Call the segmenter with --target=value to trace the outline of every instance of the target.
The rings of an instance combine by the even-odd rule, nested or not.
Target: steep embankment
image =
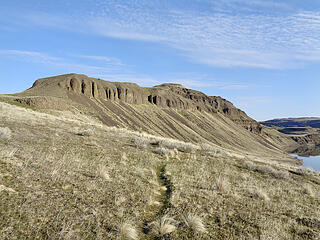
[[[60,110],[72,110],[95,116],[108,126],[124,127],[149,133],[193,142],[204,142],[208,141],[226,148],[263,153],[270,156],[270,152],[279,154],[279,149],[294,143],[292,140],[264,132],[262,126],[228,101],[220,97],[208,96],[201,92],[186,88],[177,84],[164,84],[149,88],[140,87],[136,84],[130,83],[107,82],[100,79],[90,78],[84,75],[72,74],[58,76],[37,80],[30,89],[16,95],[16,101],[36,107],[45,109],[52,108]]]

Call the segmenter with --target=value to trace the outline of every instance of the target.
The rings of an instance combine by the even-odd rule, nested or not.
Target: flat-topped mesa
[[[33,88],[42,88],[51,85],[51,87],[57,86],[68,91],[67,94],[77,94],[85,96],[91,98],[113,100],[120,100],[128,103],[135,104],[140,104],[147,103],[147,97],[143,93],[143,89],[134,83],[127,83],[109,82],[99,79],[94,78],[90,78],[86,75],[74,74],[69,74],[65,75],[62,75],[55,77],[39,79],[33,84]]]
[[[253,132],[260,133],[262,129],[261,125],[246,115],[244,112],[237,108],[230,102],[218,96],[208,96],[201,92],[187,88],[179,84],[166,83],[149,88],[141,87],[134,83],[116,82],[110,82],[95,78],[90,78],[86,75],[74,74],[67,74],[54,77],[39,79],[33,85],[32,90],[38,92],[37,89],[41,89],[46,88],[55,89],[58,87],[67,91],[67,95],[70,97],[75,94],[97,99],[101,99],[125,102],[131,104],[153,104],[163,108],[172,108],[180,110],[187,110],[202,111],[212,113],[219,113],[223,114],[238,124]]]

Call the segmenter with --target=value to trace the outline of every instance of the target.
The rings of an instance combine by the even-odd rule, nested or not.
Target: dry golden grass
[[[61,116],[38,112],[0,103],[0,127],[12,129],[10,141],[0,141],[0,239],[159,239],[163,238],[174,239],[314,239],[319,238],[320,200],[319,201],[320,182],[319,173],[301,174],[299,168],[283,165],[274,165],[270,162],[261,163],[250,161],[257,156],[246,156],[212,145],[197,145],[117,128],[109,128],[92,119],[79,116],[72,118],[72,113],[61,113]],[[169,151],[163,155],[152,152],[159,147]]]
[[[208,231],[193,238],[198,239],[258,239],[262,237],[266,239],[314,239],[320,235],[317,227],[311,228],[296,221],[300,216],[309,219],[320,219],[319,198],[308,195],[302,186],[307,182],[313,188],[312,192],[319,191],[320,183],[318,178],[288,173],[289,177],[279,177],[278,171],[285,171],[285,169],[277,170],[278,166],[268,168],[248,169],[248,164],[240,159],[227,157],[214,157],[198,156],[196,165],[188,157],[178,162],[172,161],[167,166],[167,171],[171,171],[171,182],[175,186],[172,198],[173,208],[168,213],[172,215],[179,214],[179,211],[194,212],[202,216]],[[178,229],[177,235],[187,237],[191,234]],[[230,185],[229,190],[225,191],[225,185]]]

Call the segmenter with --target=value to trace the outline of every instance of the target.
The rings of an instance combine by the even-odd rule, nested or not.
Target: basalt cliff
[[[97,118],[103,123],[109,126],[123,127],[192,142],[207,141],[230,148],[257,151],[282,151],[294,141],[280,137],[281,133],[273,134],[241,110],[237,108],[230,102],[218,96],[208,96],[201,92],[187,88],[178,84],[167,83],[151,87],[141,87],[133,83],[111,82],[78,74],[67,74],[58,76],[40,79],[36,80],[31,88],[21,93],[14,95],[15,101],[26,104],[38,109],[51,109],[67,111],[77,111],[82,114],[86,114]]]
[[[90,78],[85,75],[73,74],[69,74],[55,77],[39,79],[33,85],[30,92],[38,91],[42,91],[46,92],[46,88],[50,88],[58,87],[64,90],[67,90],[67,94],[71,99],[75,99],[75,96],[85,96],[89,98],[104,100],[119,101],[130,104],[153,104],[161,108],[171,108],[179,110],[188,110],[212,113],[220,113],[225,115],[238,124],[253,132],[261,133],[262,128],[260,124],[249,117],[244,112],[237,108],[230,102],[218,96],[208,96],[201,92],[184,87],[179,84],[174,84],[166,83],[150,88],[143,88],[134,83],[110,82],[94,78]]]

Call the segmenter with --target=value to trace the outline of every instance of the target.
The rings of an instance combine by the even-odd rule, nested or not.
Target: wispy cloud
[[[144,1],[136,2],[126,1],[120,2],[111,0],[103,2],[99,10],[81,19],[63,15],[35,14],[26,14],[25,19],[31,23],[49,27],[54,27],[115,38],[143,41],[159,42],[170,46],[191,61],[218,67],[247,67],[273,69],[293,68],[299,66],[304,62],[319,61],[320,41],[320,12],[312,11],[285,11],[281,14],[274,14],[270,12],[263,14],[256,12],[250,14],[239,12],[232,14],[227,12],[215,11],[213,1],[208,3],[212,5],[213,11],[199,11],[188,9],[170,7],[164,8],[165,4],[157,5]],[[287,8],[286,4],[273,1],[219,0],[220,5],[229,6],[229,10],[235,8],[236,4],[245,4],[249,6],[257,5],[263,8]],[[312,53],[312,57],[305,57]]]
[[[201,80],[197,77],[194,78],[171,78],[171,82],[173,83],[177,83],[181,84],[186,87],[191,88],[195,88],[199,89],[206,88],[212,88],[222,90],[245,90],[250,88],[251,86],[248,84],[236,83],[230,82],[224,81],[226,82],[214,80]],[[161,81],[164,82],[166,81]]]
[[[114,66],[124,66],[126,65],[122,63],[120,59],[114,58],[103,56],[99,56],[83,55],[75,55],[75,57],[86,59],[97,61],[103,62]]]
[[[156,84],[165,83],[175,83],[180,84],[188,88],[203,90],[211,89],[232,91],[235,90],[239,91],[251,89],[257,87],[253,84],[250,84],[242,81],[240,82],[235,81],[231,81],[227,79],[222,79],[213,75],[206,74],[195,72],[176,72],[174,73],[169,73],[157,79],[158,83]]]
[[[62,58],[54,57],[48,55],[43,53],[31,51],[13,50],[0,50],[0,55],[11,57],[14,57],[24,61],[34,62],[43,63],[52,63],[62,61]]]
[[[271,0],[224,0],[220,1],[216,1],[218,4],[222,9],[226,9],[227,7],[232,9],[236,3],[238,8],[240,7],[241,8],[237,10],[255,11],[259,11],[260,10],[256,7],[261,8],[265,11],[269,9],[276,10],[286,10],[291,9],[290,5],[285,3],[286,2],[282,2]]]
[[[76,61],[70,59],[59,57],[52,56],[46,53],[38,52],[34,51],[12,50],[0,50],[0,56],[5,57],[13,58],[16,60],[31,63],[37,63],[47,65],[61,70],[65,72],[75,72],[79,73],[86,74],[91,77],[95,77],[104,79],[108,81],[121,82],[129,82],[136,83],[140,84],[144,86],[150,86],[155,85],[161,83],[161,81],[153,79],[153,78],[132,72],[129,69],[123,68],[127,66],[122,63],[120,59],[103,56],[99,56],[73,55],[76,60],[83,59],[89,59],[103,62],[103,66],[91,65],[80,63]]]
[[[60,57],[52,56],[46,53],[38,52],[34,51],[16,50],[0,50],[0,55],[3,57],[13,58],[18,61],[21,61],[33,63],[38,63],[53,66],[68,72],[79,72],[87,74],[97,74],[97,73],[101,74],[112,73],[119,70],[119,67],[121,63],[111,58],[100,56],[100,60],[104,60],[104,65],[102,66],[95,65],[91,65],[80,63],[71,59],[64,58]],[[94,56],[83,56],[86,57],[96,57]],[[109,61],[105,60],[109,59]]]
[[[195,88],[199,89],[204,88],[213,88],[223,90],[245,90],[252,87],[246,84],[237,83],[225,81],[218,81],[215,79],[210,79],[207,75],[203,75],[194,73],[182,73],[168,74],[165,76],[156,78],[132,71],[133,70],[128,69],[127,65],[123,64],[120,59],[103,56],[70,55],[75,57],[75,59],[90,59],[96,61],[103,62],[105,66],[90,65],[77,62],[65,58],[52,56],[46,53],[32,51],[14,50],[0,50],[0,56],[5,57],[14,58],[19,61],[44,64],[57,68],[66,72],[76,72],[86,74],[90,76],[104,79],[108,81],[119,82],[129,82],[136,83],[143,86],[152,86],[167,82],[169,78],[171,83],[178,83],[190,88]]]

